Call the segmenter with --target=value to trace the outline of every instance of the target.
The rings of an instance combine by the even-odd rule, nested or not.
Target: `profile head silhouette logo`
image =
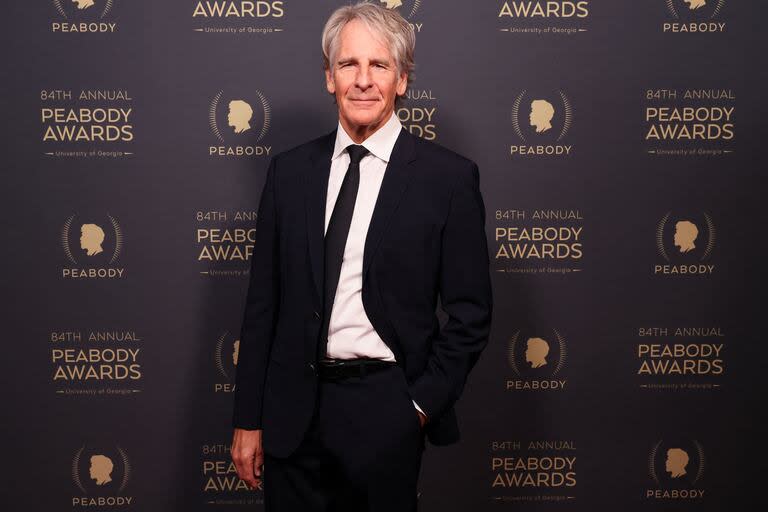
[[[665,471],[670,473],[671,478],[678,478],[686,474],[686,468],[689,462],[689,456],[687,452],[680,448],[668,448],[665,464]]]
[[[228,125],[233,127],[235,133],[241,133],[251,128],[250,121],[253,115],[253,110],[249,103],[243,100],[233,100],[229,102],[229,108],[227,117],[228,121]]]
[[[76,5],[79,10],[81,10],[94,6],[94,1],[92,0],[72,0]]]
[[[706,5],[706,1],[704,0],[684,0],[685,4],[689,4],[689,8],[690,10],[694,10],[702,7]]]
[[[380,3],[384,3],[386,8],[389,9],[393,9],[402,6],[402,1],[400,0],[379,0]]]
[[[674,243],[675,247],[679,247],[680,253],[685,253],[690,251],[695,248],[694,242],[698,236],[699,230],[697,226],[692,222],[687,220],[680,220],[675,224]]]
[[[668,488],[678,488],[696,485],[701,479],[705,470],[706,460],[703,447],[699,441],[694,439],[678,438],[670,441],[660,440],[655,443],[648,458],[649,464],[649,475],[658,486]]]
[[[104,455],[97,454],[90,457],[89,475],[91,479],[95,480],[97,485],[103,485],[112,481],[111,475],[114,468],[114,464],[110,458]]]
[[[209,103],[208,116],[210,129],[214,136],[222,143],[230,143],[236,140],[241,143],[244,136],[249,139],[249,144],[256,144],[263,139],[269,130],[271,123],[271,106],[263,93],[258,90],[244,90],[240,86],[230,91],[218,90]]]
[[[237,366],[239,354],[240,340],[235,340],[233,344],[233,348],[232,357],[234,366]]]
[[[92,256],[103,252],[102,243],[104,242],[105,236],[104,230],[99,226],[95,224],[84,224],[81,226],[80,247],[85,250],[88,256]]]
[[[512,126],[518,138],[527,142],[529,137],[538,139],[537,142],[545,140],[560,141],[566,137],[572,127],[574,114],[573,107],[570,100],[563,90],[559,89],[549,90],[541,89],[534,92],[523,90],[516,96],[511,109]]]
[[[523,379],[538,379],[545,375],[554,376],[558,375],[565,366],[567,358],[567,344],[566,340],[557,328],[545,328],[538,327],[516,330],[509,340],[507,352],[507,360],[513,372]]]
[[[536,133],[542,133],[552,128],[551,122],[554,116],[555,108],[549,101],[541,99],[536,99],[531,102],[531,110],[529,116],[530,125],[535,127]]]
[[[698,259],[704,261],[708,260],[711,256],[717,241],[717,230],[712,218],[706,211],[696,212],[677,212],[667,211],[658,222],[656,230],[656,244],[659,255],[667,261]]]
[[[530,363],[532,368],[538,368],[547,364],[546,356],[547,356],[550,350],[549,344],[542,338],[534,337],[536,338],[529,338],[527,341],[525,357],[526,357],[526,362]]]
[[[98,442],[98,445],[82,445],[74,454],[71,464],[71,475],[74,483],[83,495],[110,489],[110,491],[123,492],[128,484],[132,472],[130,463],[127,454],[120,446],[115,445],[111,447]]]
[[[124,237],[121,226],[113,216],[107,213],[104,218],[99,214],[90,213],[87,220],[96,220],[98,224],[92,222],[84,223],[78,220],[78,214],[71,214],[64,223],[61,230],[61,245],[68,260],[74,264],[84,264],[80,260],[84,258],[89,260],[89,264],[99,264],[104,263],[104,258],[108,258],[108,263],[112,264],[120,257],[124,243]],[[102,253],[112,253],[110,257]],[[109,239],[105,236],[109,230]],[[89,258],[98,254],[98,258]]]

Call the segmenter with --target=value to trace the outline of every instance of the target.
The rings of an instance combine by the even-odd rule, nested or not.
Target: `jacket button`
[[[320,319],[320,315],[318,311],[314,311],[314,315],[315,319]]]
[[[316,374],[316,368],[314,363],[309,363],[309,367],[313,374]]]

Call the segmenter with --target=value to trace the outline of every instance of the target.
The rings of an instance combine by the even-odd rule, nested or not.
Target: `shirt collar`
[[[361,143],[370,153],[385,162],[388,162],[397,139],[403,127],[394,111],[388,121]],[[344,129],[339,120],[334,149],[331,160],[338,158],[350,144],[356,144]]]

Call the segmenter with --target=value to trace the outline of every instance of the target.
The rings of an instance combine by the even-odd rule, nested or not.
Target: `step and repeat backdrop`
[[[401,12],[417,31],[416,77],[396,115],[409,131],[474,159],[480,166],[495,304],[491,338],[458,405],[462,442],[446,448],[427,446],[420,483],[421,510],[434,512],[502,510],[719,510],[760,498],[764,357],[759,271],[765,215],[760,209],[765,127],[764,3],[739,0],[387,0],[381,4]],[[4,40],[3,98],[5,271],[2,510],[235,511],[261,509],[264,495],[240,482],[230,458],[232,392],[258,203],[270,157],[336,128],[335,104],[324,88],[319,36],[325,19],[343,0],[43,0],[8,4]]]

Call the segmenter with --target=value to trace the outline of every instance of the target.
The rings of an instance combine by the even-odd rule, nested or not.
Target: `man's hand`
[[[238,476],[249,485],[253,489],[260,487],[263,467],[262,434],[262,430],[247,430],[235,428],[231,450],[231,455],[237,470]]]

